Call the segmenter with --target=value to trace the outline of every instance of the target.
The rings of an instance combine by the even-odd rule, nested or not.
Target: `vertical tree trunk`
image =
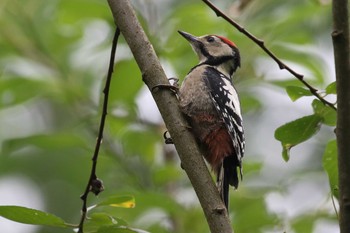
[[[350,233],[350,58],[349,51],[350,53],[349,44],[349,17],[348,13],[349,9],[349,5],[347,0],[333,0],[333,18],[334,28],[332,32],[335,61],[338,105],[337,124],[336,135],[337,133],[338,157],[339,181],[340,223],[340,233]]]

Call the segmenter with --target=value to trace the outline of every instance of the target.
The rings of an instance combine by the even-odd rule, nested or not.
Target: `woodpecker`
[[[238,95],[232,83],[232,76],[240,65],[240,56],[239,51],[235,44],[226,38],[215,35],[206,35],[199,37],[194,36],[186,32],[180,31],[178,32],[188,41],[199,58],[199,64],[193,67],[187,75],[181,85],[178,93],[180,109],[188,119],[192,130],[204,157],[211,167],[217,178],[217,184],[222,200],[228,210],[228,203],[229,185],[233,186],[237,190],[239,181],[238,171],[242,180],[242,158],[244,154],[245,142],[242,117]]]

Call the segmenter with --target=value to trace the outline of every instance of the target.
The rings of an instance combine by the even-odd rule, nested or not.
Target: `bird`
[[[243,176],[242,169],[242,160],[245,148],[245,141],[242,114],[238,94],[233,84],[232,78],[237,69],[241,65],[240,60],[240,54],[236,44],[223,36],[213,35],[195,36],[183,31],[178,31],[190,44],[192,48],[199,58],[199,63],[192,68],[184,79],[178,91],[179,105],[181,111],[188,120],[192,132],[206,161],[210,164],[212,170],[216,176],[216,181],[219,192],[226,209],[228,210],[229,200],[229,187],[230,185],[237,189],[239,182],[238,173],[242,181]]]

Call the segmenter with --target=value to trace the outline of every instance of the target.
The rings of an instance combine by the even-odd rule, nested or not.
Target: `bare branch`
[[[104,127],[107,114],[108,101],[110,85],[112,77],[113,70],[116,50],[119,36],[121,31],[117,27],[115,33],[113,40],[108,71],[106,82],[103,92],[104,94],[103,107],[100,121],[100,125],[97,139],[94,152],[92,159],[92,164],[90,176],[84,192],[81,197],[83,202],[82,211],[80,222],[78,228],[78,233],[83,233],[83,226],[86,218],[87,208],[87,198],[90,191],[97,195],[103,190],[103,186],[102,181],[98,179],[96,173],[97,161],[99,153],[100,146],[102,142],[103,136]]]
[[[181,160],[182,166],[186,172],[192,184],[204,211],[209,226],[212,233],[229,233],[233,232],[225,207],[220,197],[217,189],[201,155],[195,140],[193,136],[186,127],[187,123],[179,109],[177,99],[173,92],[165,88],[154,88],[160,85],[169,85],[168,80],[163,70],[152,46],[144,32],[128,0],[108,0],[115,22],[120,29],[128,44],[141,71],[143,80],[151,91],[157,105],[167,127],[170,133]]]
[[[280,69],[285,69],[295,77],[307,87],[313,95],[326,105],[327,105],[333,109],[336,110],[336,108],[334,104],[330,102],[325,99],[319,94],[317,89],[304,80],[304,76],[303,75],[298,73],[291,68],[280,60],[273,52],[266,47],[263,40],[259,39],[249,32],[216,7],[215,5],[208,0],[201,0],[212,9],[218,17],[222,17],[224,19],[238,30],[243,34],[245,35],[254,42],[277,63]]]
[[[340,207],[339,211],[340,219],[340,232],[345,233],[350,232],[350,185],[349,187],[350,179],[350,110],[350,56],[349,19],[349,4],[347,0],[333,0],[333,33],[332,33],[334,52],[336,73],[337,91],[338,103],[337,126],[336,130],[338,150],[338,160],[339,182],[339,201]]]

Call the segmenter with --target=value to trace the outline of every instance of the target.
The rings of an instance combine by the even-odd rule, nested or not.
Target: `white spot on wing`
[[[211,87],[211,96],[214,104],[219,113],[222,117],[231,136],[234,148],[239,161],[243,158],[245,144],[244,139],[244,132],[242,124],[241,111],[238,95],[236,91],[231,82],[231,80],[222,74],[220,74],[220,79],[216,78],[209,80],[209,84]]]

